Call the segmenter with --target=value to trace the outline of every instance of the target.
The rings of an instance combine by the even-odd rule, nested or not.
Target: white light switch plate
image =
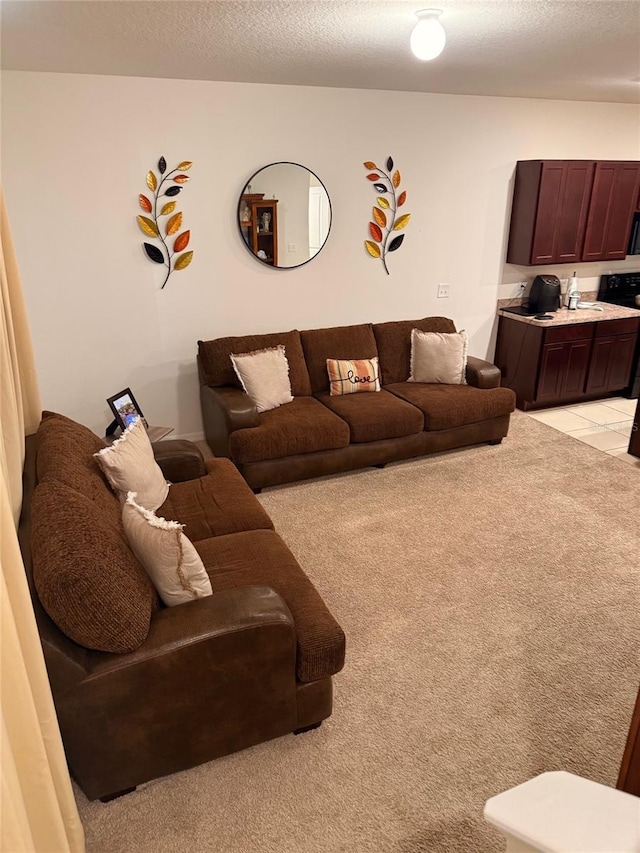
[[[450,284],[446,283],[442,283],[438,285],[438,289],[437,298],[449,298],[450,292]]]

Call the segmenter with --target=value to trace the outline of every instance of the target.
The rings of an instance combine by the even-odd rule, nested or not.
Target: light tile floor
[[[634,399],[620,398],[596,401],[526,413],[531,417],[561,432],[624,461],[640,470],[640,460],[627,452],[630,438],[634,415],[638,401]]]

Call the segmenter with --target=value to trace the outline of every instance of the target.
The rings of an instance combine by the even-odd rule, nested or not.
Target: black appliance
[[[606,275],[601,276],[598,294],[598,302],[610,303],[640,310],[640,272],[631,272]],[[631,373],[632,378],[629,386],[623,393],[627,396],[633,398],[640,396],[640,335],[639,338]]]
[[[530,313],[537,314],[542,314],[550,311],[555,312],[560,308],[562,303],[561,296],[561,285],[557,276],[553,275],[537,275],[532,284],[528,299],[528,308]]]
[[[640,255],[640,212],[637,212],[634,216],[630,237],[629,245],[627,251],[627,255]]]

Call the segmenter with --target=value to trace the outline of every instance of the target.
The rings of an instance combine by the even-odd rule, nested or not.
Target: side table
[[[174,427],[150,426],[147,429],[147,434],[151,443],[159,441],[174,431]],[[123,433],[118,429],[117,432],[112,435],[104,436],[103,439],[108,446],[120,438]]]

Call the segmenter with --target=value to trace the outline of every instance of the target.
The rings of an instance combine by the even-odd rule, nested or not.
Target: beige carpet
[[[615,783],[639,678],[640,636],[640,475],[632,467],[516,412],[510,434],[500,447],[484,446],[266,491],[260,498],[281,533],[347,632],[347,665],[335,681],[335,715],[318,730],[299,737],[289,736],[144,786],[135,793],[106,805],[78,798],[90,853],[205,851],[221,853],[477,853],[504,850],[499,835],[482,821],[483,804],[490,796],[543,771],[562,768],[608,784]]]

